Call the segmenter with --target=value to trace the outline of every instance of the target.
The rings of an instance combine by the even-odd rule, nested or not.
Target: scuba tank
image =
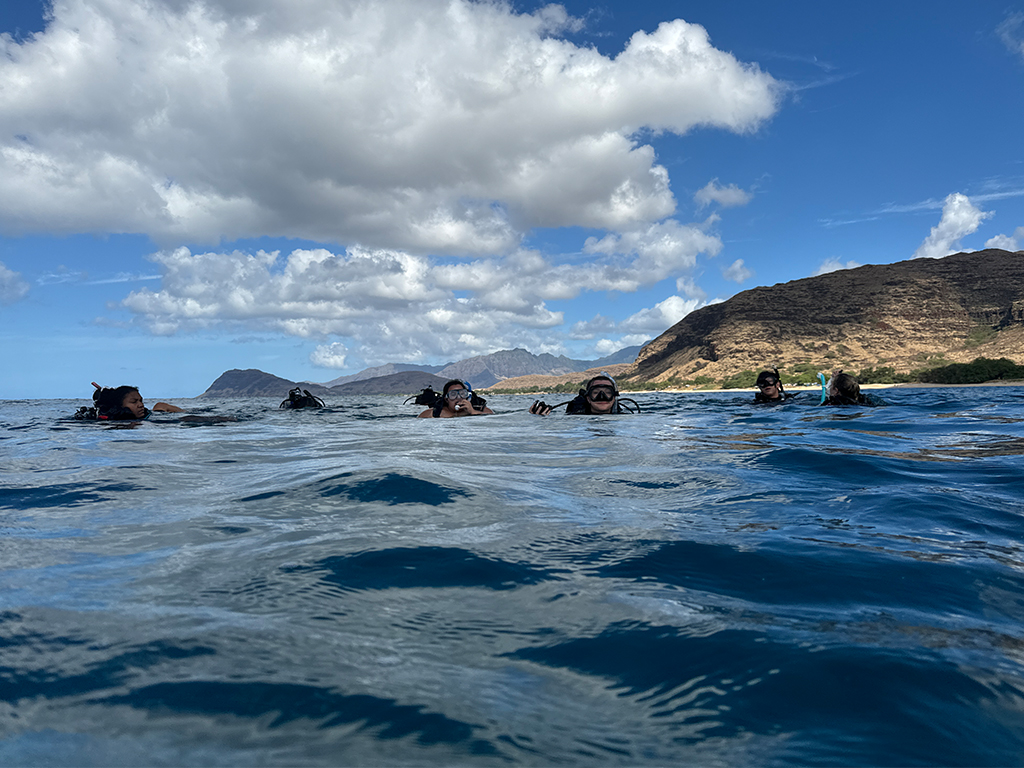
[[[322,408],[326,407],[324,401],[307,391],[297,387],[289,391],[287,398],[280,403],[279,408],[301,409],[309,407]]]

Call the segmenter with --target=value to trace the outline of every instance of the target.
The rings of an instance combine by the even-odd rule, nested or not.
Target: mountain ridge
[[[824,370],[842,366],[851,370],[884,365],[904,373],[942,362],[968,362],[978,356],[1024,359],[1024,251],[983,250],[935,259],[918,259],[883,265],[871,265],[744,291],[723,302],[696,309],[647,345],[623,379],[635,382],[685,381],[698,376],[721,380],[746,370],[802,365]]]
[[[198,397],[286,397],[289,390],[299,386],[322,398],[339,395],[362,394],[414,394],[429,385],[439,390],[449,379],[469,380],[477,390],[506,379],[539,371],[574,372],[607,365],[609,360],[627,358],[632,362],[642,347],[626,347],[610,356],[592,361],[574,360],[563,356],[535,355],[523,349],[505,350],[440,366],[416,366],[412,364],[390,364],[364,370],[357,374],[336,379],[333,386],[304,382],[295,382],[255,369],[233,369],[222,374]],[[368,372],[390,371],[376,376],[364,376]]]

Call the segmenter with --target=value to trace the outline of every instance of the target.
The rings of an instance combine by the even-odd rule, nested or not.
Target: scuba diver
[[[634,400],[620,396],[614,379],[608,373],[601,373],[588,381],[573,400],[551,406],[542,401],[535,401],[528,411],[532,414],[546,415],[558,408],[566,406],[565,414],[576,415],[603,415],[625,413],[638,413],[641,407]]]
[[[840,369],[833,371],[831,377],[827,382],[823,373],[817,374],[822,387],[821,405],[864,405],[875,406],[883,404],[881,400],[861,393],[859,381],[855,376],[845,373]]]
[[[102,387],[95,382],[91,382],[95,389],[92,396],[94,405],[90,407],[81,407],[74,415],[75,420],[141,420],[149,417],[151,411],[145,407],[144,401],[137,387],[125,385],[115,388]],[[183,413],[183,408],[163,402],[157,402],[153,407],[152,411]]]
[[[784,390],[777,367],[774,367],[770,370],[764,370],[757,376],[756,386],[760,392],[755,393],[754,404],[780,404],[791,398]]]
[[[451,380],[445,383],[441,394],[437,393],[430,387],[425,388],[415,399],[416,404],[429,406],[417,418],[445,418],[493,414],[494,412],[486,406],[486,400],[476,395],[468,381]]]
[[[307,391],[297,387],[289,391],[287,398],[280,403],[279,408],[283,409],[322,408],[326,407],[324,401]]]

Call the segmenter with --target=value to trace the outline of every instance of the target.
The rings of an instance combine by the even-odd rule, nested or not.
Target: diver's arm
[[[554,408],[543,401],[535,401],[529,409],[529,413],[537,415],[549,415]]]
[[[154,411],[168,412],[177,413],[184,412],[184,409],[174,405],[164,402],[158,402],[152,406],[151,410]]]

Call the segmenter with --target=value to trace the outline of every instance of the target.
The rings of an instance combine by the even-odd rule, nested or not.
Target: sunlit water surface
[[[885,390],[888,407],[832,409],[800,404],[755,409],[747,394],[640,394],[641,415],[604,418],[528,415],[529,397],[492,397],[493,417],[417,421],[418,408],[394,397],[356,398],[321,412],[280,412],[275,400],[193,401],[192,412],[236,416],[225,424],[185,424],[167,415],[132,427],[65,421],[82,401],[1,402],[0,411],[0,765],[1020,765],[1024,763],[1024,388]]]

